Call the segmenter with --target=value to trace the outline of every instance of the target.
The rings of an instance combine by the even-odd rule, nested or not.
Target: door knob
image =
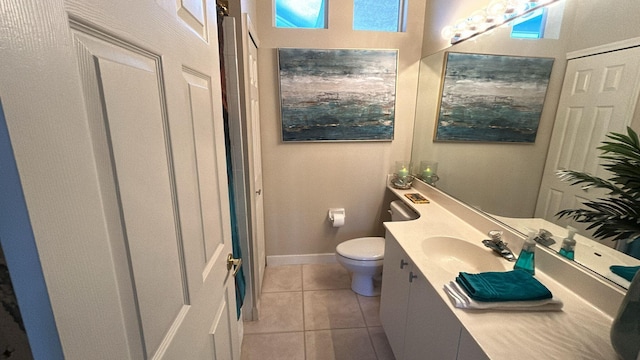
[[[257,195],[261,195],[261,189],[258,189],[256,192]]]
[[[233,254],[229,253],[227,259],[227,270],[231,270],[232,266],[234,269],[232,275],[235,277],[240,269],[242,264],[242,260],[240,257],[239,259],[233,258]]]

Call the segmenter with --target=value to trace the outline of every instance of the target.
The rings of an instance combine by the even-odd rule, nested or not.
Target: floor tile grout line
[[[301,290],[290,290],[272,291],[263,291],[262,294],[275,294],[282,293],[299,292],[303,292],[303,290],[299,289]]]
[[[318,331],[337,330],[350,330],[365,329],[369,329],[366,327],[347,327],[343,328],[339,327],[340,328],[333,327],[335,328],[331,328],[313,329],[308,329],[304,330],[305,332],[309,331],[309,332],[314,331]]]
[[[254,333],[244,334],[245,336],[248,335],[263,335],[282,334],[287,334],[302,333],[306,331],[302,330],[299,330],[301,331],[278,331],[266,332]]]
[[[306,289],[305,288],[304,276],[304,272],[305,264],[303,264],[300,266],[301,286],[303,293]]]
[[[303,339],[303,343],[304,359],[306,360],[307,358],[307,348],[306,333],[305,310],[305,296],[304,275],[304,264],[300,266],[300,278],[302,293],[302,317]]]
[[[360,297],[357,293],[356,296],[359,308],[365,324],[365,328],[367,332],[368,338],[373,351],[376,357],[377,360],[379,357],[374,344],[371,336],[371,332],[369,331],[369,327],[367,323],[367,319],[364,313],[364,311]]]
[[[368,327],[367,326],[367,331],[369,340],[371,344],[373,351],[377,359],[379,360],[379,355],[376,349],[371,333]]]

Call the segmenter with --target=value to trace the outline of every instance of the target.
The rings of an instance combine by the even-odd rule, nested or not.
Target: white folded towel
[[[561,300],[554,298],[541,300],[525,301],[484,302],[476,301],[469,297],[461,286],[454,281],[444,285],[445,291],[453,302],[455,307],[465,309],[496,310],[525,311],[560,311],[564,305]]]

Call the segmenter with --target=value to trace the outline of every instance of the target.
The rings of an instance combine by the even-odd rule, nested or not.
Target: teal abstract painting
[[[435,137],[436,141],[512,142],[519,143],[535,143],[538,127],[554,59],[550,58],[524,57],[459,53],[447,52]]]
[[[299,141],[392,141],[394,133],[395,102],[397,69],[397,50],[308,49],[288,49],[278,49],[282,127],[282,138],[284,142]]]

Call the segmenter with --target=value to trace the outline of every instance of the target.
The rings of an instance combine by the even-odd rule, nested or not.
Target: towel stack
[[[461,272],[455,281],[445,285],[444,288],[456,307],[467,309],[486,309],[540,311],[557,311],[562,309],[563,304],[560,300],[553,298],[552,293],[528,272],[521,270],[514,270],[506,272],[488,272],[476,274]]]

